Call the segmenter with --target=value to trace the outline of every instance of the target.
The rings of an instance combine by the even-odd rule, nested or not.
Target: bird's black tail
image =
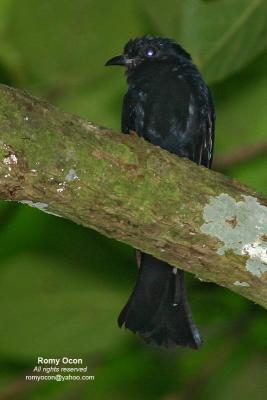
[[[192,319],[190,307],[187,302],[184,283],[184,278],[183,271],[174,269],[164,262],[159,260],[148,254],[142,253],[138,279],[135,287],[127,303],[121,312],[118,319],[118,323],[120,327],[124,326],[135,333],[137,333],[148,343],[155,344],[167,347],[174,347],[178,345],[190,347],[196,349],[201,345],[202,340],[198,331]]]

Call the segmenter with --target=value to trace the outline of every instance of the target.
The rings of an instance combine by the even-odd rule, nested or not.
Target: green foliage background
[[[0,399],[119,399],[206,400],[245,399],[261,400],[266,396],[266,314],[261,308],[235,294],[211,284],[201,282],[188,276],[188,291],[195,318],[204,336],[204,346],[197,352],[179,348],[174,352],[147,347],[131,333],[118,329],[116,319],[134,284],[136,273],[135,261],[132,249],[68,222],[21,205],[8,204],[1,202],[0,207]],[[241,146],[261,142],[267,135],[267,0],[115,0],[111,1],[91,0],[0,0],[0,82],[24,89],[64,109],[111,128],[119,129],[121,101],[126,85],[122,69],[104,69],[105,60],[118,53],[129,38],[147,33],[174,37],[191,53],[213,90],[217,111],[217,121],[215,158]],[[65,356],[83,357],[91,375],[96,375],[96,381],[87,383],[46,383],[25,384],[25,375],[30,373],[38,356],[58,357]],[[227,173],[263,192],[267,192],[267,156],[262,156],[226,169]]]

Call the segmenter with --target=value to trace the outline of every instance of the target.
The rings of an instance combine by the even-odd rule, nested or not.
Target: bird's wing
[[[215,111],[213,101],[210,92],[208,88],[208,100],[207,107],[205,111],[205,119],[203,139],[202,145],[200,151],[200,155],[199,164],[211,168],[212,163],[214,143],[215,133]]]
[[[135,127],[134,122],[135,118],[134,113],[134,107],[133,100],[130,95],[130,94],[129,90],[124,96],[123,101],[122,111],[121,124],[121,128],[122,132],[127,134],[131,132],[131,131],[135,131]]]
[[[212,98],[208,88],[205,86],[202,92],[202,109],[197,101],[197,97],[192,93],[192,89],[185,80],[180,80],[178,88],[167,88],[163,86],[161,91],[156,90],[147,92],[145,97],[142,90],[128,90],[124,97],[123,102],[121,126],[122,133],[128,133],[134,131],[147,140],[173,153],[190,159],[198,164],[211,168],[214,140],[215,113]],[[166,95],[167,102],[162,102],[162,98]],[[194,146],[187,146],[191,142]],[[171,135],[166,135],[167,131]]]

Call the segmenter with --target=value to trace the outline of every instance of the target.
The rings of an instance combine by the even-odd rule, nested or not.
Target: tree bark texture
[[[105,235],[126,243],[194,274],[202,280],[211,281],[235,291],[261,305],[267,307],[267,198],[234,180],[169,153],[146,142],[135,134],[125,135],[96,125],[86,120],[62,111],[21,91],[1,85],[0,90],[0,199],[5,200],[19,201],[94,229]]]

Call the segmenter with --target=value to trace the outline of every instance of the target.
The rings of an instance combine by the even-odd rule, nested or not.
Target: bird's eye
[[[148,48],[146,51],[146,56],[149,57],[153,57],[154,56],[156,52],[154,48]]]

